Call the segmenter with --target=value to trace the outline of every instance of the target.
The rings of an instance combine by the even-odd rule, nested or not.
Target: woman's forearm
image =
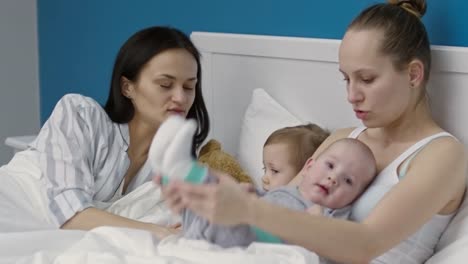
[[[312,216],[309,214],[279,207],[259,199],[252,199],[249,210],[247,222],[251,225],[256,226],[282,238],[289,243],[299,245],[311,250],[319,255],[339,262],[348,263],[367,263],[375,257],[382,250],[378,244],[379,239],[376,239],[376,236],[366,225],[343,220],[329,218],[325,219],[321,216]],[[351,237],[355,238],[353,240],[345,239]],[[273,217],[276,221],[270,221]]]
[[[105,211],[90,207],[78,213],[64,224],[62,225],[61,229],[69,229],[90,230],[97,227],[104,226],[109,226],[131,228],[137,229],[146,230],[151,232],[159,238],[162,238],[173,233],[168,230],[168,228],[162,227],[154,224],[142,222],[123,217],[109,213]]]

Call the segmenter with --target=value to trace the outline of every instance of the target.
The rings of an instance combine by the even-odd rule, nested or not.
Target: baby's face
[[[262,178],[262,186],[265,191],[268,191],[275,188],[286,185],[296,176],[296,170],[293,166],[290,161],[289,149],[287,144],[279,143],[271,144],[265,146],[263,150],[263,156],[264,174]]]
[[[374,175],[372,165],[367,162],[356,148],[351,145],[339,143],[332,146],[315,160],[309,159],[300,173],[303,175],[299,189],[305,198],[317,204],[333,209],[342,208],[352,203],[361,193],[372,179]]]

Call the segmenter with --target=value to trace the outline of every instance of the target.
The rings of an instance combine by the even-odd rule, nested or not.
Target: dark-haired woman
[[[60,99],[51,115],[28,150],[16,154],[10,163],[0,169],[0,176],[3,182],[0,192],[0,232],[7,232],[51,228],[59,228],[88,230],[100,226],[116,226],[149,230],[158,236],[163,236],[174,231],[171,229],[137,221],[112,214],[93,207],[95,201],[106,202],[118,199],[152,178],[152,172],[147,157],[149,146],[160,124],[170,115],[179,115],[196,120],[199,128],[193,139],[192,155],[207,136],[209,128],[208,115],[201,92],[201,79],[200,54],[194,45],[186,35],[177,29],[166,27],[151,27],[137,32],[126,41],[119,51],[114,65],[108,100],[103,108],[91,98],[76,94],[69,94]],[[11,220],[19,218],[29,220],[16,222]]]

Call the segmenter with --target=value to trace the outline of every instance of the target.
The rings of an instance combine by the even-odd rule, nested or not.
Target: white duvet
[[[99,263],[108,264],[131,263],[169,263],[173,264],[186,263],[240,263],[244,264],[257,263],[286,263],[297,264],[308,263],[312,264],[319,263],[317,255],[301,247],[289,245],[254,243],[247,248],[235,248],[225,249],[204,241],[184,239],[178,236],[171,236],[161,241],[156,240],[149,232],[139,230],[108,227],[100,227],[90,231],[54,230],[0,234],[0,263],[15,263],[34,264],[57,263],[76,264]],[[172,216],[160,198],[160,190],[149,182],[123,198],[111,204],[100,204],[108,210],[125,216],[162,223],[170,223],[178,221],[177,217]],[[430,259],[426,264],[467,263],[468,257],[468,238],[463,238],[453,243]]]
[[[224,249],[204,241],[188,240],[175,235],[158,242],[149,232],[139,230],[107,227],[100,227],[87,232],[83,231],[59,230],[49,230],[29,232],[0,233],[0,263],[26,263],[31,264],[54,263],[78,263],[82,264],[91,263],[169,263],[173,264],[184,263],[283,263],[318,263],[317,255],[301,247],[289,245],[254,243],[247,248],[236,248]],[[161,199],[160,189],[148,182],[127,195],[112,203],[97,203],[96,206],[113,213],[143,221],[166,225],[178,222],[179,218],[171,214]],[[439,264],[468,263],[468,237],[464,236],[452,243],[432,257],[426,264]],[[35,188],[33,179],[24,179],[23,174],[17,173],[18,179],[22,179],[21,184],[22,188]],[[31,191],[29,199],[43,199],[40,193]],[[14,189],[7,186],[15,181],[4,181],[0,187],[4,190]],[[8,221],[27,222],[29,219],[17,219],[10,215]],[[46,208],[35,208],[43,212]]]
[[[240,248],[224,249],[204,241],[187,240],[177,236],[172,236],[158,242],[151,233],[141,230],[107,227],[101,227],[89,231],[57,230],[50,230],[22,232],[0,233],[0,263],[23,263],[33,264],[54,263],[81,264],[92,263],[244,263],[319,263],[316,255],[300,247],[295,246],[255,243],[246,249]],[[94,206],[116,214],[138,220],[166,225],[172,224],[180,221],[179,217],[173,215],[162,201],[160,189],[149,181],[121,198],[110,203],[96,202]],[[11,164],[0,169],[0,178],[3,178],[0,187],[0,192],[9,195],[4,197],[12,200],[25,199],[17,196],[27,193],[27,200],[44,201],[45,197],[40,185],[41,174],[34,166],[29,167],[33,160],[29,153],[25,152],[24,155],[17,155]],[[20,215],[3,214],[5,223],[31,224],[33,220]],[[43,216],[47,210],[45,202],[37,202],[34,211]],[[20,193],[15,190],[26,191]]]
[[[254,243],[247,248],[235,248],[225,249],[204,241],[196,240],[188,240],[175,235],[159,241],[146,231],[130,229],[109,227],[100,227],[87,232],[83,231],[55,230],[0,234],[0,263],[22,263],[27,264],[62,263],[72,264],[101,263],[174,263],[241,263],[245,264],[254,263],[318,263],[318,256],[298,246]],[[179,217],[174,217],[169,211],[160,198],[160,190],[151,183],[146,183],[121,199],[109,204],[99,202],[98,206],[108,211],[124,216],[149,222],[164,224],[171,224],[179,221]]]
[[[105,264],[144,263],[169,263],[173,264],[186,263],[240,263],[244,264],[257,263],[290,263],[298,264],[307,263],[314,264],[319,263],[317,255],[297,246],[273,244],[253,243],[247,249],[236,248],[224,249],[204,241],[188,240],[175,236],[168,237],[160,242],[156,241],[150,233],[138,230],[106,227],[100,227],[87,232],[58,230],[4,234],[0,234],[0,263],[16,263],[33,264],[56,263],[76,264],[99,263]],[[468,246],[468,239],[464,238],[457,241],[432,257],[426,264],[448,264],[467,263],[468,257],[466,250]]]
[[[40,250],[33,252],[26,249],[37,246],[24,236],[15,238],[25,249],[26,255],[19,254],[18,247],[9,245],[2,239],[0,246],[0,263],[8,263],[12,262],[30,264],[55,263],[79,264],[94,263],[110,264],[127,263],[216,263],[241,263],[245,264],[254,263],[318,263],[317,256],[302,248],[293,246],[255,243],[245,249],[237,248],[223,249],[215,245],[202,241],[188,240],[175,236],[169,237],[158,243],[150,233],[137,230],[105,227],[101,227],[87,232],[50,231],[34,232],[32,237],[36,242],[41,239],[52,238],[56,240],[64,241],[64,244],[53,243],[49,246],[45,245]],[[15,251],[17,255],[12,257],[11,250]]]
[[[161,198],[161,189],[151,182],[147,182],[121,198],[114,202],[110,203],[96,202],[94,206],[115,214],[140,221],[158,224],[165,226],[177,223],[181,221],[180,217],[171,213]]]

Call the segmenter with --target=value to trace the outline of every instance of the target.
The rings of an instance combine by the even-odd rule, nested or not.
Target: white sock
[[[165,121],[161,125],[154,136],[148,152],[148,158],[154,172],[158,174],[162,174],[166,173],[163,169],[163,159],[167,148],[174,138],[176,134],[184,124],[185,120],[181,117],[173,116],[175,117],[170,117]]]
[[[149,153],[154,170],[163,176],[163,184],[172,179],[180,179],[194,183],[200,183],[204,181],[208,172],[205,167],[198,165],[191,155],[192,142],[197,126],[194,120],[187,120],[179,116],[170,116],[159,128],[153,140]]]

